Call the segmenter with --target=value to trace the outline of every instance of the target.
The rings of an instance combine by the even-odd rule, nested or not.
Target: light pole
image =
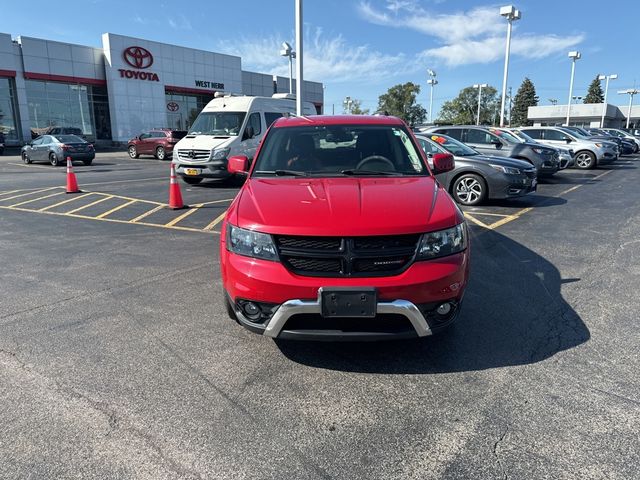
[[[430,85],[430,97],[428,117],[428,123],[431,124],[432,122],[432,116],[433,96],[434,86],[438,84],[438,82],[435,78],[437,73],[429,68],[427,71],[430,78],[427,80],[427,84]]]
[[[581,57],[581,53],[577,51],[570,51],[567,56],[572,59],[572,65],[570,83],[569,96],[568,100],[566,122],[566,126],[569,126],[572,99],[573,91],[573,85],[574,81],[575,67],[576,60],[579,60]]]
[[[303,4],[302,0],[295,0],[295,33],[297,54],[296,71],[296,88],[297,92],[296,97],[296,112],[298,116],[303,116],[303,44]]]
[[[351,110],[353,102],[353,101],[350,96],[346,96],[343,102],[345,112],[347,113],[345,114],[351,114]]]
[[[604,121],[606,112],[607,104],[607,97],[608,93],[609,81],[617,79],[617,74],[612,74],[610,75],[599,75],[598,78],[600,80],[606,80],[605,85],[605,90],[603,104],[601,119],[600,128],[604,128]]]
[[[480,119],[481,99],[481,94],[482,88],[485,88],[489,85],[485,83],[486,84],[474,84],[473,87],[478,89],[478,109],[477,114],[476,125],[480,125]]]
[[[618,91],[618,94],[628,94],[630,97],[627,116],[626,124],[626,128],[628,129],[630,124],[631,110],[632,110],[633,100],[634,95],[640,93],[640,90],[636,89],[626,89],[628,90],[624,90]]]
[[[506,92],[508,77],[508,69],[510,52],[510,48],[512,29],[512,21],[521,19],[521,12],[512,5],[508,5],[500,8],[500,15],[507,18],[508,23],[506,47],[502,92],[500,119],[500,126],[504,128],[504,114],[506,98]]]
[[[280,50],[280,55],[289,58],[289,93],[292,94],[293,92],[293,59],[296,58],[296,52],[292,50],[292,48],[290,44],[284,41],[281,46],[282,46],[282,50]]]

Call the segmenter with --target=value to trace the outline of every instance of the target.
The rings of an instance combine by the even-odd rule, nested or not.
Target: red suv
[[[134,159],[139,157],[140,154],[151,155],[160,160],[163,160],[172,156],[174,145],[188,133],[183,131],[161,128],[142,133],[128,141],[127,147],[129,156]]]
[[[468,233],[463,214],[433,175],[454,168],[453,156],[442,153],[433,156],[433,173],[409,128],[399,118],[384,116],[321,116],[278,119],[267,132],[248,173],[248,159],[243,156],[230,157],[228,164],[229,173],[243,173],[249,176],[224,217],[221,239],[221,269],[228,314],[247,329],[274,338],[297,339],[380,339],[424,337],[448,326],[457,316],[468,278],[469,258]]]

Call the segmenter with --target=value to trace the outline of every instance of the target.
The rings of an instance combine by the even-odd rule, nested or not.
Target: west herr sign
[[[150,51],[142,47],[136,46],[131,46],[124,49],[123,54],[124,61],[129,65],[134,68],[142,70],[150,67],[153,63],[154,59]],[[135,79],[160,82],[157,73],[152,72],[124,69],[118,69],[121,78]]]
[[[222,83],[218,83],[209,81],[195,80],[195,86],[203,88],[222,89],[224,89],[224,84]]]

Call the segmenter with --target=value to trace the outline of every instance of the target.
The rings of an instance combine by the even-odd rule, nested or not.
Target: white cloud
[[[361,16],[366,20],[374,24],[399,28],[407,28],[435,38],[442,46],[427,49],[418,56],[421,61],[436,59],[449,66],[457,66],[478,63],[489,63],[504,57],[504,47],[506,28],[504,19],[498,15],[495,6],[477,7],[465,12],[436,14],[426,10],[415,1],[409,0],[388,0],[384,10],[374,7],[369,1],[361,0],[358,9]],[[566,36],[551,34],[538,35],[530,34],[519,34],[512,37],[512,53],[526,58],[537,59],[561,52],[582,42],[585,37],[581,34]]]
[[[171,28],[181,30],[192,30],[193,28],[191,23],[187,17],[183,14],[179,14],[178,16],[170,17],[166,18],[168,23]]]
[[[305,35],[305,47],[304,66],[305,78],[312,80],[321,80],[325,82],[350,82],[357,81],[373,83],[385,77],[395,76],[410,71],[412,62],[408,62],[403,54],[389,55],[373,50],[368,45],[351,45],[340,35],[327,35],[319,28],[312,29],[307,26],[306,30],[313,32]],[[279,55],[280,46],[283,41],[293,42],[280,34],[267,37],[254,38],[246,37],[218,43],[218,50],[242,57],[243,68],[285,76],[288,76],[288,59]]]

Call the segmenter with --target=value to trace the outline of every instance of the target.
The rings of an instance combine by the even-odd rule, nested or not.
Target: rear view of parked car
[[[146,132],[144,132],[130,140],[129,140],[127,148],[128,153],[131,158],[137,158],[141,155],[151,155],[160,160],[172,157],[175,144],[188,133],[185,131],[166,129],[157,129]]]
[[[94,146],[85,140],[75,135],[44,135],[39,137],[22,147],[21,154],[22,159],[25,164],[29,164],[33,162],[48,162],[55,166],[63,164],[69,156],[72,161],[81,161],[86,165],[91,165],[95,155]]]
[[[450,137],[442,135],[430,135],[417,133],[416,137],[421,147],[427,155],[430,164],[434,155],[445,154],[453,154],[455,162],[454,170],[437,174],[436,178],[453,197],[460,204],[473,206],[478,205],[488,199],[501,199],[521,197],[535,191],[537,186],[536,169],[526,161],[500,157],[494,157],[482,155],[466,145]]]
[[[523,127],[519,129],[537,141],[546,145],[557,146],[569,146],[575,151],[575,167],[581,169],[590,169],[595,168],[598,164],[615,161],[618,155],[616,145],[610,142],[591,140],[573,133],[560,127]]]
[[[559,156],[557,150],[543,145],[523,143],[512,135],[506,132],[490,128],[475,126],[448,126],[429,129],[430,132],[447,135],[468,145],[484,155],[507,157],[523,160],[535,166],[538,177],[554,175],[559,169]]]

